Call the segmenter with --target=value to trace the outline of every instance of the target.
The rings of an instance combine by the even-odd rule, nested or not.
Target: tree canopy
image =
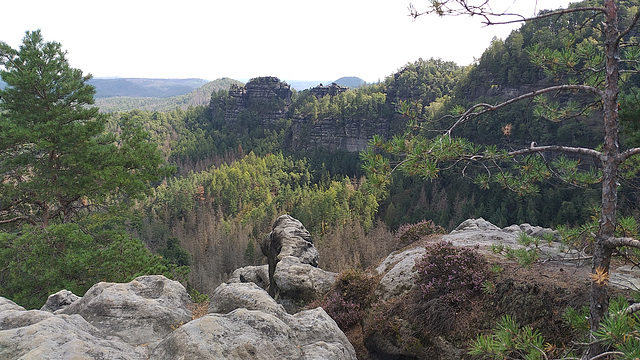
[[[56,42],[45,42],[39,31],[27,32],[19,49],[15,50],[5,43],[0,41],[0,75],[7,85],[0,93],[0,173],[3,177],[0,187],[0,225],[25,221],[46,227],[52,218],[68,223],[75,214],[116,195],[137,196],[143,191],[149,181],[158,181],[167,170],[161,166],[162,158],[156,144],[148,143],[146,133],[133,121],[122,121],[119,135],[105,132],[106,118],[100,115],[93,105],[94,88],[86,83],[91,77],[70,66],[61,45]]]

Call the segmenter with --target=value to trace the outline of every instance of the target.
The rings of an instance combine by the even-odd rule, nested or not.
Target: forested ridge
[[[189,282],[190,289],[207,293],[239,266],[262,263],[259,244],[277,216],[287,212],[301,221],[313,235],[326,269],[338,271],[354,266],[367,267],[394,248],[393,232],[401,225],[429,219],[449,230],[469,217],[483,217],[500,227],[523,222],[550,227],[561,225],[578,226],[590,220],[599,197],[598,189],[586,189],[558,181],[542,187],[537,194],[522,197],[496,186],[483,189],[454,171],[429,181],[398,174],[392,186],[384,191],[374,190],[363,175],[359,154],[340,151],[291,151],[286,140],[293,119],[304,119],[312,123],[326,118],[336,122],[383,120],[395,124],[392,128],[397,134],[404,132],[407,111],[437,121],[475,102],[494,103],[511,95],[527,92],[536,84],[559,82],[534,63],[529,51],[540,43],[561,52],[567,41],[587,44],[594,35],[577,15],[528,23],[505,39],[495,39],[474,65],[462,66],[440,59],[420,59],[408,63],[382,81],[317,99],[310,90],[294,91],[284,118],[269,124],[260,123],[259,108],[247,108],[231,123],[224,116],[230,104],[228,87],[238,82],[226,78],[215,82],[221,87],[206,96],[207,105],[190,105],[186,97],[177,97],[155,109],[154,100],[115,97],[98,103],[102,111],[120,109],[104,114],[104,132],[125,136],[133,125],[145,130],[144,140],[159,147],[159,156],[169,164],[171,174],[160,180],[151,178],[143,196],[109,196],[100,204],[78,198],[87,208],[77,212],[78,220],[70,224],[53,216],[51,229],[15,222],[0,223],[2,239],[25,245],[0,249],[0,261],[16,268],[15,272],[1,272],[3,290],[28,306],[41,306],[44,296],[63,287],[81,293],[95,280],[124,280],[143,272],[160,271]],[[480,121],[464,125],[461,135],[481,143],[497,143],[505,149],[532,142],[543,144],[561,140],[572,145],[597,145],[602,137],[596,128],[583,125],[595,114],[584,113],[566,122],[543,121],[532,103],[523,102],[505,111],[484,116]],[[55,247],[64,261],[80,264],[94,261],[102,250],[116,251],[115,241],[126,242],[137,263],[125,265],[131,271],[112,277],[120,263],[108,251],[102,271],[80,278],[75,273],[34,275],[45,267],[58,268],[58,264],[45,264],[26,270],[39,259],[37,251],[28,256],[24,249]],[[640,106],[637,75],[629,76],[622,91],[623,146],[638,146],[637,110]],[[621,187],[621,213],[637,216],[637,177],[632,167]],[[81,254],[70,254],[64,241],[74,241],[88,246]],[[622,1],[623,14],[634,14],[636,8]],[[103,239],[91,245],[92,238]]]
[[[600,194],[598,188],[585,188],[561,181],[551,181],[533,195],[521,196],[497,186],[482,188],[455,172],[443,173],[433,180],[424,180],[399,174],[387,192],[374,196],[362,174],[361,163],[357,154],[340,151],[328,152],[321,149],[301,153],[288,148],[285,139],[292,119],[304,118],[313,122],[323,119],[346,123],[355,119],[384,120],[397,124],[405,123],[407,118],[400,113],[403,104],[411,104],[409,111],[434,119],[440,119],[474,102],[492,103],[529,90],[534,86],[560,81],[533,64],[529,52],[542,42],[561,52],[565,41],[589,43],[592,31],[574,29],[582,19],[527,24],[504,40],[495,39],[474,65],[465,67],[439,59],[418,60],[407,64],[381,82],[318,99],[310,90],[294,92],[285,117],[275,123],[261,124],[257,108],[245,109],[232,124],[226,121],[224,115],[230,104],[227,90],[213,92],[209,106],[164,112],[136,111],[113,115],[114,120],[122,116],[134,116],[162,147],[166,158],[177,167],[177,175],[155,189],[156,195],[139,205],[146,213],[146,233],[157,234],[152,226],[160,226],[186,246],[196,239],[215,248],[221,259],[213,262],[221,279],[239,265],[259,261],[257,245],[276,215],[287,212],[300,219],[317,239],[320,251],[330,251],[332,259],[341,247],[359,248],[364,242],[358,237],[373,231],[386,232],[389,243],[392,232],[401,225],[429,219],[449,230],[469,217],[483,217],[499,226],[522,223],[552,227],[563,225],[578,226],[589,221],[596,212]],[[601,135],[596,127],[584,126],[597,117],[597,113],[586,113],[564,122],[543,120],[532,102],[524,102],[504,111],[487,115],[480,121],[463,126],[461,135],[481,143],[497,143],[506,149],[533,142],[541,144],[563,142],[577,146],[584,145],[597,146]],[[623,90],[623,144],[634,147],[637,135],[633,127],[637,104],[637,78],[630,76]],[[621,188],[621,213],[635,216],[637,209],[635,173],[630,172]],[[228,244],[212,239],[223,237],[202,232],[222,232],[224,227],[197,226],[207,217],[234,229],[234,237],[243,232],[243,237]],[[354,243],[335,245],[332,236],[344,230],[347,223],[362,229],[351,237]],[[359,255],[332,269],[357,263],[365,267],[372,260]],[[158,236],[139,234],[147,242]],[[261,173],[265,161],[270,171]],[[403,126],[395,126],[397,133],[403,132]]]

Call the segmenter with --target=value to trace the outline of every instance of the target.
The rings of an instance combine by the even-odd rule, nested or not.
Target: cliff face
[[[287,131],[284,147],[296,151],[305,151],[319,149],[331,151],[342,151],[357,152],[365,150],[370,139],[377,134],[387,138],[392,131],[393,121],[386,119],[354,119],[338,120],[331,118],[320,119],[315,121],[307,117],[299,116],[293,118],[290,127]],[[259,77],[250,80],[245,86],[231,85],[229,92],[229,98],[224,103],[224,122],[231,124],[239,121],[244,116],[257,117],[262,126],[267,127],[282,119],[287,118],[292,104],[292,92],[289,85],[275,77]],[[310,90],[311,94],[320,99],[326,96],[335,96],[349,89],[336,84],[326,86],[320,85]],[[216,110],[212,105],[212,111]]]
[[[283,118],[291,104],[291,100],[292,92],[289,85],[275,77],[259,77],[250,80],[244,87],[234,85],[229,89],[230,105],[225,112],[225,121],[230,122],[235,122],[244,110],[254,110],[259,114],[262,125],[267,125]]]
[[[292,123],[287,134],[285,146],[293,150],[302,151],[306,151],[316,149],[322,149],[330,151],[343,150],[341,151],[357,152],[365,150],[370,139],[377,134],[387,138],[391,131],[391,122],[386,119],[379,119],[375,120],[367,119],[351,119],[344,121],[338,121],[331,118],[327,118],[315,121],[303,118],[295,118]]]

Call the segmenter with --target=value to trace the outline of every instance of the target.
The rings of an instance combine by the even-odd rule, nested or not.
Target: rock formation
[[[386,138],[391,132],[391,121],[387,119],[350,119],[345,121],[341,121],[331,118],[319,119],[315,122],[309,119],[303,118],[294,118],[288,131],[285,146],[292,149],[300,151],[307,151],[317,149],[333,151],[341,150],[339,151],[357,152],[365,150],[370,139],[375,135],[380,135]]]
[[[312,241],[310,234],[300,222],[288,215],[282,215],[276,220],[270,233],[263,241],[261,245],[262,253],[267,257],[268,265],[269,283],[268,292],[276,299],[282,303],[288,311],[295,312],[299,309],[296,304],[305,304],[320,297],[332,289],[337,274],[317,268],[319,254]]]
[[[132,345],[153,344],[159,341],[173,330],[173,328],[191,320],[192,312],[185,307],[190,302],[190,298],[186,290],[179,282],[170,280],[160,275],[138,277],[129,283],[122,284],[102,282],[91,287],[84,296],[67,307],[60,313],[67,314],[77,314],[108,335],[115,336]]]
[[[317,99],[321,99],[327,95],[331,96],[335,96],[339,94],[348,90],[348,87],[341,86],[335,83],[330,84],[332,85],[324,86],[322,84],[310,89],[310,93],[314,95]]]
[[[177,329],[153,350],[150,358],[165,359],[181,358],[198,359],[355,359],[355,351],[344,334],[322,308],[303,311],[291,316],[263,290],[253,283],[232,283],[221,285],[215,292],[211,299],[210,314],[190,322]]]
[[[7,299],[0,297],[0,359],[214,359],[218,360],[273,359],[314,359],[356,360],[355,350],[333,319],[321,308],[300,311],[300,305],[320,296],[332,287],[336,274],[317,269],[318,253],[313,244],[309,233],[299,221],[286,215],[279,218],[263,247],[270,256],[269,261],[273,266],[270,281],[268,265],[238,269],[228,283],[220,285],[212,294],[207,314],[193,320],[190,297],[180,283],[159,275],[143,276],[124,284],[102,282],[95,285],[81,298],[65,290],[50,296],[42,310],[28,311]],[[270,282],[289,312],[266,292]]]
[[[49,296],[47,300],[43,306],[40,310],[54,313],[61,311],[67,307],[80,298],[78,296],[67,290],[61,290]]]
[[[226,110],[224,115],[225,121],[231,123],[236,122],[243,111],[248,110],[256,110],[260,117],[261,124],[265,125],[273,123],[282,118],[286,113],[291,103],[292,92],[289,85],[275,77],[259,77],[251,79],[244,87],[232,85],[229,91],[230,103]]]
[[[429,313],[436,317],[434,323],[454,323],[457,316],[466,317],[464,321],[468,321],[470,316],[487,317],[479,322],[481,327],[483,321],[491,322],[503,315],[508,314],[517,318],[521,326],[529,325],[543,332],[545,336],[566,336],[557,324],[562,323],[560,316],[567,306],[578,308],[588,303],[588,282],[591,266],[587,254],[564,250],[553,230],[525,224],[509,226],[501,229],[483,218],[466,220],[448,234],[428,237],[390,255],[374,270],[380,278],[376,291],[376,298],[380,303],[401,304],[384,314],[392,319],[397,332],[394,336],[374,331],[365,334],[363,342],[371,357],[413,359],[428,358],[448,360],[465,358],[466,349],[455,347],[444,331],[427,330],[420,334],[424,337],[419,345],[408,347],[396,338],[415,332],[415,323],[411,324],[411,317],[416,317],[416,312],[398,313],[397,309],[402,308],[414,296],[420,293],[414,282],[416,273],[415,264],[425,253],[425,245],[430,242],[446,241],[456,246],[473,248],[501,267],[509,267],[509,273],[497,283],[491,293],[484,293],[482,303],[474,303],[471,311],[473,315],[458,313],[447,315],[447,309],[441,307],[436,300],[420,303],[417,311],[421,314]],[[609,283],[612,287],[612,292],[624,293],[630,290],[634,291],[640,288],[640,271],[634,270],[628,265],[611,269]],[[541,259],[530,269],[493,252],[493,245],[500,245],[514,249],[536,249]],[[545,237],[534,244],[527,245],[518,241],[522,233],[538,238]],[[363,329],[381,327],[374,321],[380,321],[374,317],[364,319]],[[444,321],[436,316],[445,316]],[[473,337],[473,327],[470,332]]]

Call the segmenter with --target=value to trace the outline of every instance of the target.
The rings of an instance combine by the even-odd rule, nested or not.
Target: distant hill
[[[288,84],[294,89],[300,91],[308,89],[316,86],[320,84],[320,83],[324,83],[324,81],[319,81],[299,80],[283,80]]]
[[[227,78],[222,78],[207,83],[200,87],[187,93],[183,93],[177,96],[167,97],[122,96],[114,97],[96,97],[96,104],[102,112],[106,112],[127,111],[135,109],[144,109],[154,111],[165,111],[172,110],[178,107],[185,109],[191,106],[208,105],[211,97],[211,94],[220,90],[227,90],[232,84],[243,85],[239,81]]]
[[[186,94],[207,84],[208,80],[198,79],[160,79],[138,78],[93,78],[87,82],[96,88],[96,98],[115,97],[121,96],[134,97],[142,97],[165,98]]]
[[[339,85],[344,86],[351,88],[356,88],[360,87],[366,83],[364,80],[358,77],[342,77],[338,79],[333,81],[320,81],[298,80],[283,80],[287,83],[294,89],[300,91],[311,88],[317,86],[321,84],[326,85],[330,85],[331,83],[335,83]]]
[[[358,88],[367,83],[362,79],[358,77],[342,77],[332,82],[339,85],[344,86],[351,88]]]
[[[6,85],[6,83],[1,80],[0,81],[0,89],[4,89],[4,88]]]

